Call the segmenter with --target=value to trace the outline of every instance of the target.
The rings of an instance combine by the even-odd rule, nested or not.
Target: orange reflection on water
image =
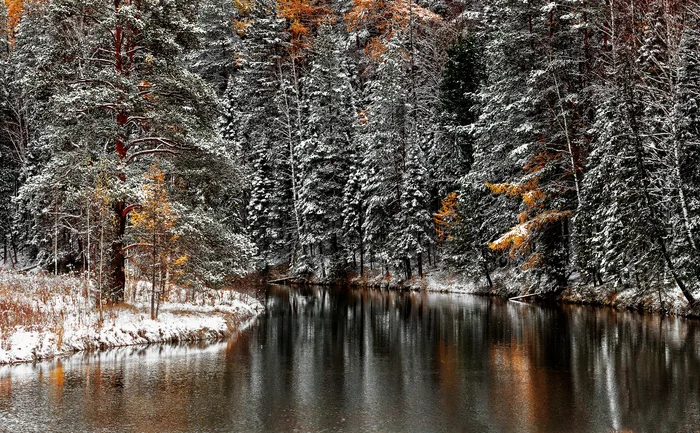
[[[514,419],[519,419],[522,425],[532,425],[536,419],[536,412],[535,408],[537,397],[534,392],[531,374],[531,365],[522,346],[514,341],[510,344],[498,344],[492,345],[489,351],[490,363],[492,370],[491,378],[495,381],[490,398],[493,414],[498,417],[506,424],[510,423]]]
[[[50,371],[48,375],[49,385],[52,397],[55,405],[61,405],[63,400],[63,394],[65,383],[65,374],[62,361],[59,359]]]
[[[7,376],[9,377],[0,377],[0,395],[1,395],[8,398],[8,400],[11,396],[12,390],[12,381],[11,377]]]

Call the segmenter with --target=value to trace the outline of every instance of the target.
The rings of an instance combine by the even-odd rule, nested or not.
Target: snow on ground
[[[8,271],[0,271],[0,364],[33,361],[82,350],[160,342],[189,341],[223,338],[241,329],[264,308],[258,300],[249,295],[229,290],[196,295],[193,299],[188,299],[185,292],[178,293],[174,291],[169,294],[169,301],[161,304],[158,320],[150,320],[147,285],[138,285],[127,291],[131,295],[126,304],[104,308],[101,313],[90,296],[86,280],[68,276],[52,277],[36,275],[25,275]]]
[[[429,268],[423,279],[415,277],[409,281],[401,280],[399,275],[382,275],[378,272],[365,272],[365,278],[356,277],[350,282],[359,286],[386,289],[423,290],[451,293],[493,295],[507,298],[525,294],[538,293],[547,288],[546,284],[542,284],[529,278],[527,273],[515,272],[506,268],[492,272],[493,287],[488,287],[483,276],[477,278],[447,269]],[[700,311],[691,309],[679,289],[670,280],[654,282],[654,287],[650,284],[644,289],[633,287],[617,287],[612,284],[598,285],[584,284],[576,274],[571,277],[571,286],[561,294],[561,300],[566,303],[606,306],[618,309],[627,309],[683,316],[700,316]]]
[[[595,286],[583,283],[577,276],[572,276],[570,287],[561,294],[561,300],[566,303],[606,306],[618,309],[627,309],[685,316],[697,316],[698,312],[691,309],[679,289],[669,281],[656,282],[657,287],[648,287],[643,290],[635,287],[619,287],[609,284]],[[492,276],[494,287],[488,287],[483,277],[479,282],[466,276],[445,271],[432,271],[426,277],[426,289],[432,291],[456,293],[481,294],[508,297],[541,292],[543,286],[527,278],[527,274],[519,273],[515,276],[507,271],[495,271]]]

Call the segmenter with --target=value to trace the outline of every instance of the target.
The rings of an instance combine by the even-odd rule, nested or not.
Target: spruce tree
[[[306,138],[302,141],[298,152],[300,175],[298,204],[302,221],[301,246],[306,252],[315,249],[322,253],[320,258],[322,263],[326,256],[331,257],[333,267],[340,271],[343,213],[342,215],[344,190],[349,178],[351,165],[354,157],[352,88],[340,36],[329,24],[320,28],[314,44],[314,53],[310,59],[309,70],[302,82],[304,92],[303,103],[306,109]],[[323,265],[320,272],[324,273]]]

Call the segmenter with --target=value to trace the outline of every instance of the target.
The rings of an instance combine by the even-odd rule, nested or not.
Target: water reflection
[[[636,432],[697,430],[700,426],[700,342],[695,321],[643,316],[632,313],[576,307],[549,308],[469,296],[365,291],[294,290],[277,286],[267,291],[267,312],[254,326],[223,344],[129,348],[74,356],[60,361],[0,368],[0,430],[5,431],[351,431],[444,431],[603,432],[626,428]]]

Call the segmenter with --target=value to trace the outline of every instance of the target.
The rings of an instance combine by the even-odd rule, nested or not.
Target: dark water
[[[333,293],[318,289],[293,290],[281,287],[269,289],[268,312],[230,342],[200,346],[155,346],[76,355],[59,361],[0,368],[0,431],[104,431],[163,432],[186,431],[219,432],[335,431],[436,432],[607,432],[625,429],[637,432],[700,431],[700,336],[697,322],[582,307],[548,308],[471,296],[363,291]]]

